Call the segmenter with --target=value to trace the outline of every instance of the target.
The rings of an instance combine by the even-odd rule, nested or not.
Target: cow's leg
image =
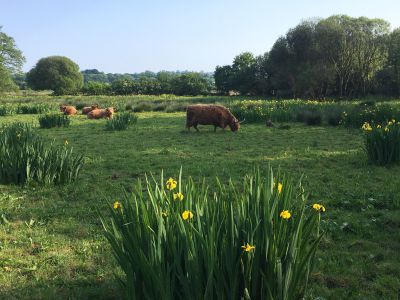
[[[198,123],[196,123],[192,126],[197,130],[195,131],[199,132],[199,129],[197,127]]]
[[[216,132],[217,126],[218,125],[214,125],[214,132]]]

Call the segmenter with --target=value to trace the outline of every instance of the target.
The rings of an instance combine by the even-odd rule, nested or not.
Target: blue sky
[[[283,0],[279,1],[243,0],[137,0],[67,0],[0,0],[0,25],[7,34],[13,37],[27,59],[24,70],[28,70],[42,57],[53,55],[64,55],[78,63],[81,69],[94,68],[107,72],[129,73],[145,71],[176,70],[213,71],[216,65],[230,64],[235,55],[245,51],[250,51],[257,55],[268,51],[276,39],[303,20],[318,17],[327,17],[334,14],[346,14],[354,17],[363,16],[374,18],[382,18],[390,22],[393,28],[400,27],[400,0],[313,0],[305,1]]]

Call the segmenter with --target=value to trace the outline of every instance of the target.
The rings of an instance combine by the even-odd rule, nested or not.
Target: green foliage
[[[106,95],[110,94],[111,89],[111,85],[107,83],[94,81],[90,81],[86,83],[83,89],[83,93],[87,95]]]
[[[25,59],[21,51],[17,47],[13,38],[2,32],[2,28],[0,25],[0,93],[8,91],[16,90],[17,88],[16,84],[12,81],[12,76],[20,71]]]
[[[83,157],[80,155],[74,155],[72,148],[65,146],[58,146],[44,139],[35,132],[30,125],[23,123],[14,123],[10,125],[3,127],[0,134],[0,182],[3,184],[24,184],[32,182],[36,182],[44,184],[61,184],[73,182],[78,176],[83,164]]]
[[[127,112],[123,112],[125,113],[119,113],[112,119],[107,120],[106,127],[106,129],[111,131],[118,130],[125,130],[129,128],[129,126],[136,124],[138,118],[135,114]]]
[[[47,114],[39,117],[39,124],[41,128],[45,128],[64,127],[69,127],[70,123],[70,118],[66,115],[61,114],[57,113],[59,114]]]
[[[369,19],[365,17],[355,18],[344,15],[335,15],[328,18],[303,21],[277,40],[269,51],[255,58],[251,53],[243,53],[237,56],[231,65],[217,67],[214,74],[217,90],[225,95],[230,91],[239,91],[241,95],[268,95],[280,98],[324,99],[328,96],[342,97],[365,96],[369,93],[381,92],[390,89],[387,94],[393,94],[399,92],[400,65],[399,61],[400,37],[399,30],[395,30],[388,39],[390,28],[389,23],[381,19]]]
[[[175,78],[172,83],[173,90],[174,94],[179,95],[194,95],[192,96],[201,95],[205,95],[210,93],[212,87],[210,82],[199,73],[191,72],[189,73],[185,73]]]
[[[133,194],[110,207],[111,221],[101,215],[101,220],[105,230],[105,235],[111,246],[113,254],[125,275],[120,281],[128,299],[267,299],[299,299],[303,297],[306,290],[308,278],[313,266],[315,252],[321,237],[319,231],[320,213],[312,209],[306,202],[306,197],[302,185],[296,186],[282,176],[275,176],[270,169],[266,178],[258,171],[244,177],[242,183],[236,187],[232,182],[226,186],[218,183],[218,189],[211,194],[205,183],[196,184],[190,179],[183,181],[180,174],[175,191],[164,189],[164,179],[161,174],[161,180],[147,179],[144,187],[139,182]],[[283,211],[289,211],[288,220],[282,217]],[[183,200],[177,199],[178,193],[183,193]]]
[[[70,94],[74,94],[80,91],[83,86],[83,77],[79,70],[79,66],[69,59],[69,58],[61,56],[50,56],[39,60],[35,67],[30,70],[27,74],[27,82],[30,87],[36,90],[53,90],[54,94],[59,95]]]
[[[400,122],[396,122],[395,120],[391,120],[391,121],[376,125],[374,124],[364,123],[363,128],[365,132],[365,150],[367,155],[370,162],[377,165],[387,165],[400,162]]]
[[[14,82],[13,81],[10,73],[5,67],[0,64],[0,94],[7,91],[14,91],[18,89],[18,88]]]

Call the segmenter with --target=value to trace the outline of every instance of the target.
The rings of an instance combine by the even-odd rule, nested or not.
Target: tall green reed
[[[400,123],[393,119],[389,122],[385,122],[382,124],[369,124],[367,121],[362,127],[365,133],[365,150],[369,161],[374,164],[379,165],[386,165],[400,162]]]
[[[296,186],[289,180],[268,170],[265,178],[259,170],[255,170],[252,174],[245,176],[242,183],[237,186],[232,182],[225,186],[218,181],[216,190],[212,190],[203,182],[197,184],[190,178],[184,181],[180,173],[177,182],[172,179],[168,181],[170,185],[165,186],[163,174],[159,181],[153,178],[147,178],[144,184],[138,182],[133,193],[115,201],[107,215],[99,213],[106,237],[112,248],[113,254],[125,275],[119,281],[125,296],[129,299],[300,299],[306,291],[308,278],[311,271],[316,250],[322,235],[319,231],[320,212],[312,209],[307,203],[307,197],[300,183]]]
[[[74,150],[66,145],[62,146],[58,146],[53,142],[45,140],[32,129],[31,125],[23,123],[15,123],[1,128],[0,137],[0,182],[4,184],[25,184],[33,181],[44,184],[61,184],[73,182],[78,176],[83,164],[83,156],[72,152]]]
[[[55,113],[51,114],[47,114],[43,115],[38,118],[39,124],[41,128],[45,128],[64,127],[69,127],[70,123],[70,118],[66,115],[65,115],[58,113]]]
[[[118,130],[125,130],[129,128],[129,127],[137,122],[137,117],[135,114],[127,112],[122,112],[124,113],[118,113],[114,118],[107,120],[106,127],[106,129],[111,131]]]

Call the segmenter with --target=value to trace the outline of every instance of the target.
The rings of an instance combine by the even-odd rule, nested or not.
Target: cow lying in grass
[[[226,107],[218,105],[204,105],[198,104],[188,106],[186,112],[187,116],[186,127],[189,131],[192,126],[198,131],[197,125],[214,125],[214,133],[217,127],[224,128],[228,125],[233,132],[240,130],[240,123]]]
[[[108,107],[110,108],[102,109],[95,109],[91,111],[87,114],[87,117],[90,119],[97,119],[106,118],[111,119],[113,118],[114,110],[112,107]]]
[[[74,106],[70,106],[60,105],[60,111],[64,113],[66,115],[76,115],[77,113],[77,111],[75,107]]]
[[[94,105],[93,105],[89,107],[83,107],[82,110],[82,114],[86,115],[93,110],[98,109],[99,109],[98,105],[96,104]]]

